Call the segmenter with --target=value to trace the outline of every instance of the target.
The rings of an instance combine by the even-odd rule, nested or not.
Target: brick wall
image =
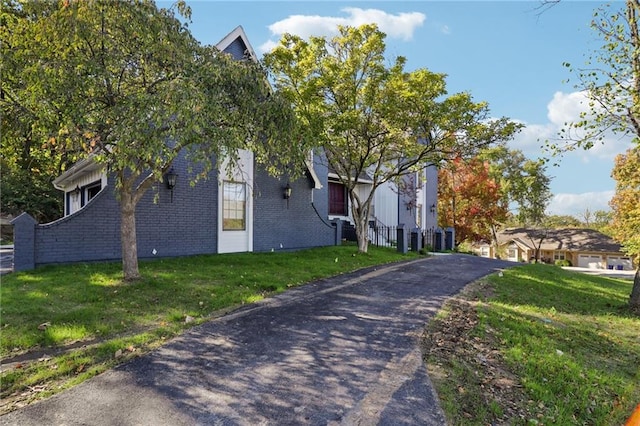
[[[335,229],[328,226],[328,196],[327,173],[326,167],[317,162],[314,167],[320,181],[323,185],[323,189],[312,189],[314,185],[313,180],[307,175],[289,183],[292,188],[292,197],[288,200],[284,199],[283,191],[287,183],[286,178],[278,180],[267,175],[265,171],[257,169],[254,171],[257,184],[254,205],[254,251],[288,250],[331,245],[335,244]]]
[[[155,185],[137,205],[136,216],[138,255],[139,259],[217,253],[217,239],[218,184],[214,173],[210,179],[191,186],[186,161],[181,157],[173,163],[178,177],[171,201],[171,192],[164,183]],[[113,180],[109,178],[108,185],[81,210],[51,223],[39,225],[28,215],[22,215],[14,220],[15,236],[15,270],[29,269],[44,264],[89,261],[111,261],[121,259],[120,220],[119,205],[115,197]],[[335,243],[335,231],[324,223],[314,210],[314,206],[326,222],[328,204],[326,168],[315,167],[324,186],[321,190],[311,189],[313,184],[309,176],[290,183],[294,192],[288,204],[282,195],[287,181],[274,179],[261,170],[255,170],[256,187],[254,205],[254,251],[288,250],[330,245]]]

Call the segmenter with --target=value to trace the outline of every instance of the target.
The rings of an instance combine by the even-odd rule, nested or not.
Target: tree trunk
[[[632,311],[636,312],[636,313],[640,314],[640,267],[638,267],[635,274],[634,278],[634,282],[632,290],[629,301],[629,305]]]
[[[351,213],[355,224],[357,241],[358,243],[358,252],[363,253],[367,253],[368,249],[368,232],[369,206],[370,202],[368,201],[361,203],[360,199],[353,193],[354,189],[351,189],[349,193],[351,204]]]
[[[136,231],[135,212],[136,204],[133,198],[132,194],[126,194],[122,193],[120,203],[121,209],[121,245],[124,281],[134,281],[140,278],[137,254],[137,240]]]
[[[356,234],[358,242],[358,252],[363,253],[367,253],[368,249],[368,228],[367,217],[365,216],[364,218],[360,217],[354,217],[355,224],[356,230]]]

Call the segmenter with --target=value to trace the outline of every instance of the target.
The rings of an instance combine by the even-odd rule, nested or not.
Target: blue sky
[[[579,67],[585,64],[592,50],[601,44],[589,26],[594,10],[605,3],[582,1],[564,1],[541,13],[538,2],[518,1],[392,1],[282,1],[186,1],[192,7],[192,22],[189,27],[194,36],[204,44],[215,44],[238,25],[242,25],[254,49],[259,57],[286,32],[302,35],[332,35],[336,25],[359,25],[366,22],[375,22],[387,35],[387,52],[390,57],[401,55],[408,59],[407,69],[425,68],[447,74],[447,86],[449,93],[469,91],[476,101],[488,101],[493,117],[505,116],[525,124],[526,128],[509,143],[512,148],[522,150],[530,159],[546,155],[541,149],[542,141],[555,137],[563,122],[577,119],[583,98],[574,86],[576,79],[562,63],[567,62]],[[548,173],[552,178],[551,189],[554,196],[547,213],[579,215],[586,210],[609,210],[608,203],[616,185],[610,176],[614,157],[628,148],[630,142],[612,139],[592,150],[569,153],[559,159],[559,167],[549,166]],[[618,0],[613,7],[621,7],[625,4]]]

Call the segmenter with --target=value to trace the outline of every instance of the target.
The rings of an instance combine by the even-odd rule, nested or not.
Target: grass
[[[476,293],[464,296],[471,302],[464,309],[454,313],[456,305],[448,304],[428,331],[433,333],[443,326],[451,328],[452,314],[460,316],[462,312],[475,318],[464,330],[465,340],[474,349],[443,357],[429,355],[428,364],[440,371],[434,381],[450,423],[463,425],[506,424],[555,424],[622,425],[640,400],[640,319],[629,312],[627,304],[632,285],[631,281],[586,275],[547,265],[526,265],[489,276]],[[515,382],[510,395],[499,395],[500,389],[493,394],[490,384],[501,369],[508,370],[502,374]],[[519,417],[505,418],[508,399],[519,400],[520,407],[510,413],[519,412]]]
[[[140,271],[144,278],[131,285],[121,280],[121,265],[114,262],[41,267],[33,271],[10,274],[2,277],[0,325],[1,329],[0,352],[4,364],[13,360],[14,368],[3,369],[0,393],[2,399],[27,394],[29,399],[46,396],[93,376],[129,358],[151,350],[186,329],[219,314],[313,280],[359,269],[364,267],[415,258],[416,254],[401,255],[395,250],[371,247],[368,254],[357,254],[356,246],[341,246],[289,252],[229,254],[168,259],[141,262]],[[5,405],[0,411],[7,411],[13,407]]]

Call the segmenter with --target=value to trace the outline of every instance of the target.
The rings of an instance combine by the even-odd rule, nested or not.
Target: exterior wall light
[[[430,212],[433,214],[431,215],[435,215],[436,209],[436,205],[434,204],[433,203],[430,207]]]
[[[285,188],[283,193],[284,199],[290,199],[290,198],[292,194],[292,189],[289,183],[288,182]]]
[[[177,181],[178,174],[176,174],[173,167],[171,167],[171,169],[166,173],[165,178],[167,188],[171,190],[171,202],[173,202],[173,191]]]
[[[287,200],[287,210],[289,207],[289,200],[291,197],[292,193],[292,189],[289,183],[287,181],[287,184],[285,188],[283,190],[283,198]]]

